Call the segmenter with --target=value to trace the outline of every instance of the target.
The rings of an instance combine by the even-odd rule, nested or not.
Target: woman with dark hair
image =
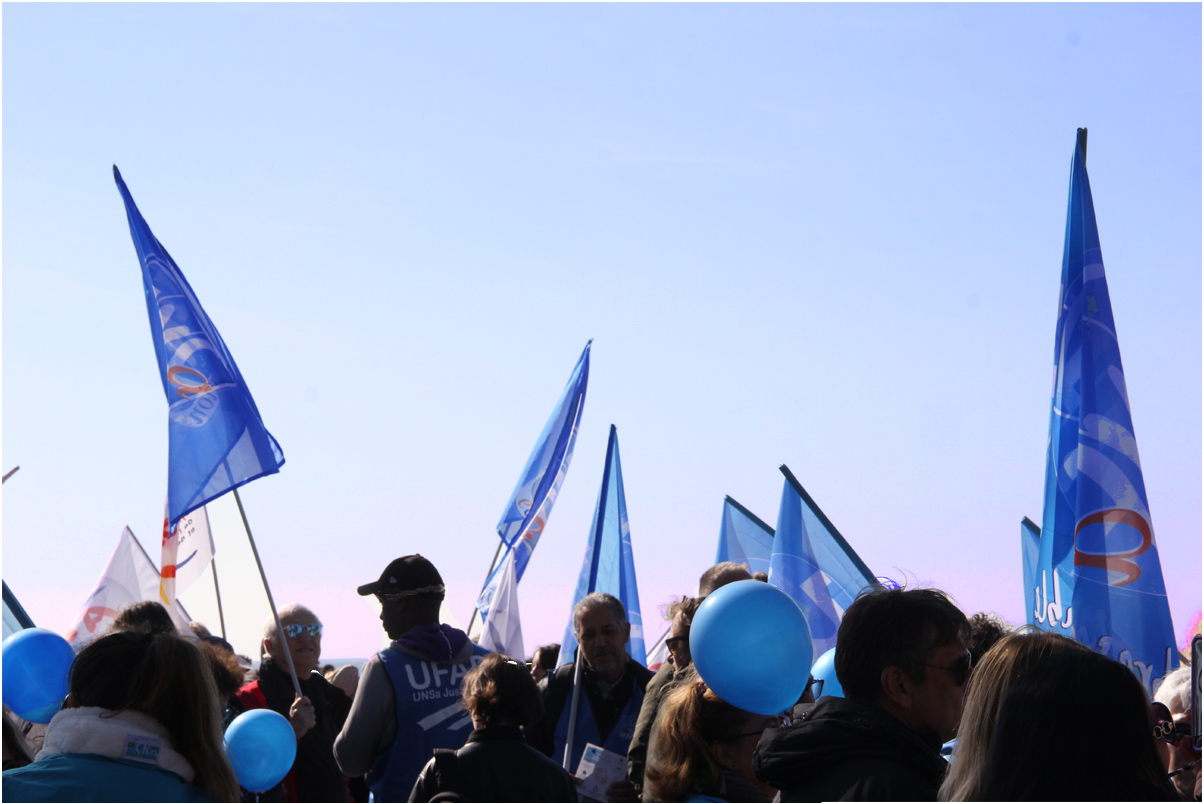
[[[419,775],[409,799],[413,802],[442,801],[537,802],[577,802],[576,786],[567,771],[526,743],[521,727],[537,722],[542,713],[542,702],[536,683],[522,663],[503,654],[489,654],[479,665],[468,672],[462,683],[462,701],[471,716],[474,729],[465,746],[456,751],[438,749]]]
[[[701,681],[692,667],[668,695],[661,707],[655,726],[656,753],[650,753],[644,775],[646,790],[654,801],[687,801],[770,802],[777,791],[757,779],[752,770],[753,755],[764,729],[780,726],[778,716],[765,716],[745,711],[725,702]]]
[[[982,775],[980,800],[992,801],[1127,801],[1170,801],[1178,799],[1156,749],[1150,705],[1140,681],[1124,665],[1092,651],[1073,651],[1042,659],[1013,684],[1003,703]]]
[[[134,630],[109,634],[88,644],[76,657],[71,669],[70,693],[48,727],[43,746],[33,764],[3,773],[3,796],[11,801],[238,801],[238,784],[223,749],[221,715],[210,665],[197,648],[174,633]]]

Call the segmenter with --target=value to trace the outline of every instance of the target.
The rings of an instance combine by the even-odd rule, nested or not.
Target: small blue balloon
[[[836,674],[834,664],[835,646],[820,656],[811,669],[811,674],[814,679],[824,682],[821,688],[816,691],[816,698],[827,696],[844,698],[844,693]]]
[[[3,675],[3,702],[18,716],[31,722],[47,724],[59,710],[68,690],[70,669],[74,658],[74,651],[63,637],[47,629],[31,628],[14,633],[4,641],[2,647]]]
[[[696,613],[690,629],[691,654],[699,675],[718,696],[731,705],[756,714],[773,715],[787,710],[797,702],[806,688],[813,652],[810,631],[802,610],[786,593],[764,582],[749,580],[725,585],[707,597]]]
[[[225,746],[228,759],[240,784],[245,790],[255,793],[262,793],[272,788],[285,777],[293,765],[296,754],[296,735],[288,720],[274,710],[256,709],[245,712],[234,719],[225,732]]]

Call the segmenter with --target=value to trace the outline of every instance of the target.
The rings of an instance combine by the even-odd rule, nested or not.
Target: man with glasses
[[[351,776],[368,775],[369,786],[376,802],[407,801],[419,774],[436,749],[459,749],[473,731],[471,718],[461,705],[461,685],[465,674],[490,652],[471,642],[464,632],[438,621],[445,590],[441,575],[429,560],[416,554],[391,561],[378,580],[358,587],[360,596],[374,595],[381,604],[381,622],[392,643],[365,663],[348,719],[334,743],[335,758],[344,772]]]
[[[965,616],[942,591],[931,589],[904,590],[876,587],[866,590],[847,608],[837,633],[835,672],[846,698],[824,696],[790,727],[768,731],[758,746],[753,767],[758,778],[780,791],[782,802],[827,800],[934,801],[947,764],[940,754],[942,744],[953,737],[961,717],[964,695],[973,664],[968,646],[970,627]]]
[[[329,683],[318,670],[321,651],[322,623],[312,611],[301,605],[288,605],[278,611],[284,634],[278,631],[275,618],[269,618],[264,627],[264,656],[257,679],[241,688],[237,694],[238,702],[247,709],[269,708],[288,718],[297,737],[297,753],[293,767],[281,784],[283,792],[272,791],[263,797],[265,801],[280,800],[288,802],[331,801],[351,801],[348,781],[335,762],[333,752],[334,739],[342,727],[351,707],[351,699],[341,690]],[[291,658],[302,692],[302,697],[296,697],[285,656],[285,649]]]

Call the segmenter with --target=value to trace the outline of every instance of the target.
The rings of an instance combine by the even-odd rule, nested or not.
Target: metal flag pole
[[[571,773],[571,761],[579,704],[582,663],[580,644],[578,644],[575,660],[573,690],[564,755],[562,764],[565,770]]]
[[[227,639],[224,621],[224,616],[220,593],[220,588],[218,582],[218,575],[216,567],[216,558],[211,559],[211,567],[213,576],[221,633],[223,639]]]
[[[0,479],[0,483],[6,482],[8,479],[20,469],[20,466],[18,465],[11,470],[5,474]]]
[[[236,487],[233,492],[261,577],[281,642],[285,646],[284,654],[297,698],[303,697],[290,652],[287,648],[286,636],[275,605],[258,551]]]
[[[499,543],[492,560],[490,569],[487,573],[477,599],[478,600],[488,584],[489,577],[492,575],[497,565],[498,558],[501,553],[504,542],[499,537]],[[479,611],[474,602],[474,606],[466,633],[470,633],[474,624]]]

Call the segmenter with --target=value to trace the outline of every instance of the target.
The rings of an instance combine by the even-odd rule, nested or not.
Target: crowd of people
[[[1200,754],[1192,746],[1190,670],[1185,664],[1164,679],[1152,702],[1130,669],[1063,636],[1009,625],[987,614],[968,617],[936,589],[867,589],[846,609],[837,634],[835,671],[843,696],[824,695],[814,678],[791,710],[768,716],[745,711],[723,700],[696,671],[690,647],[690,627],[705,597],[728,583],[759,581],[741,564],[720,563],[701,575],[698,594],[668,606],[667,661],[652,672],[624,650],[631,630],[624,604],[609,594],[586,595],[571,612],[578,647],[573,662],[556,667],[560,645],[541,646],[528,661],[487,651],[438,618],[445,590],[440,574],[427,558],[413,554],[396,560],[358,593],[377,596],[390,646],[370,658],[361,670],[320,665],[323,623],[305,605],[284,606],[265,626],[258,670],[198,624],[182,636],[158,602],[143,602],[124,610],[108,633],[85,646],[75,658],[62,710],[39,732],[5,711],[3,797],[10,801],[578,801],[583,787],[575,774],[592,745],[626,760],[626,774],[609,782],[601,796],[610,801],[788,801],[1201,800]],[[296,759],[287,774],[271,791],[242,789],[223,748],[223,732],[243,711],[268,708],[285,717],[296,739]]]

